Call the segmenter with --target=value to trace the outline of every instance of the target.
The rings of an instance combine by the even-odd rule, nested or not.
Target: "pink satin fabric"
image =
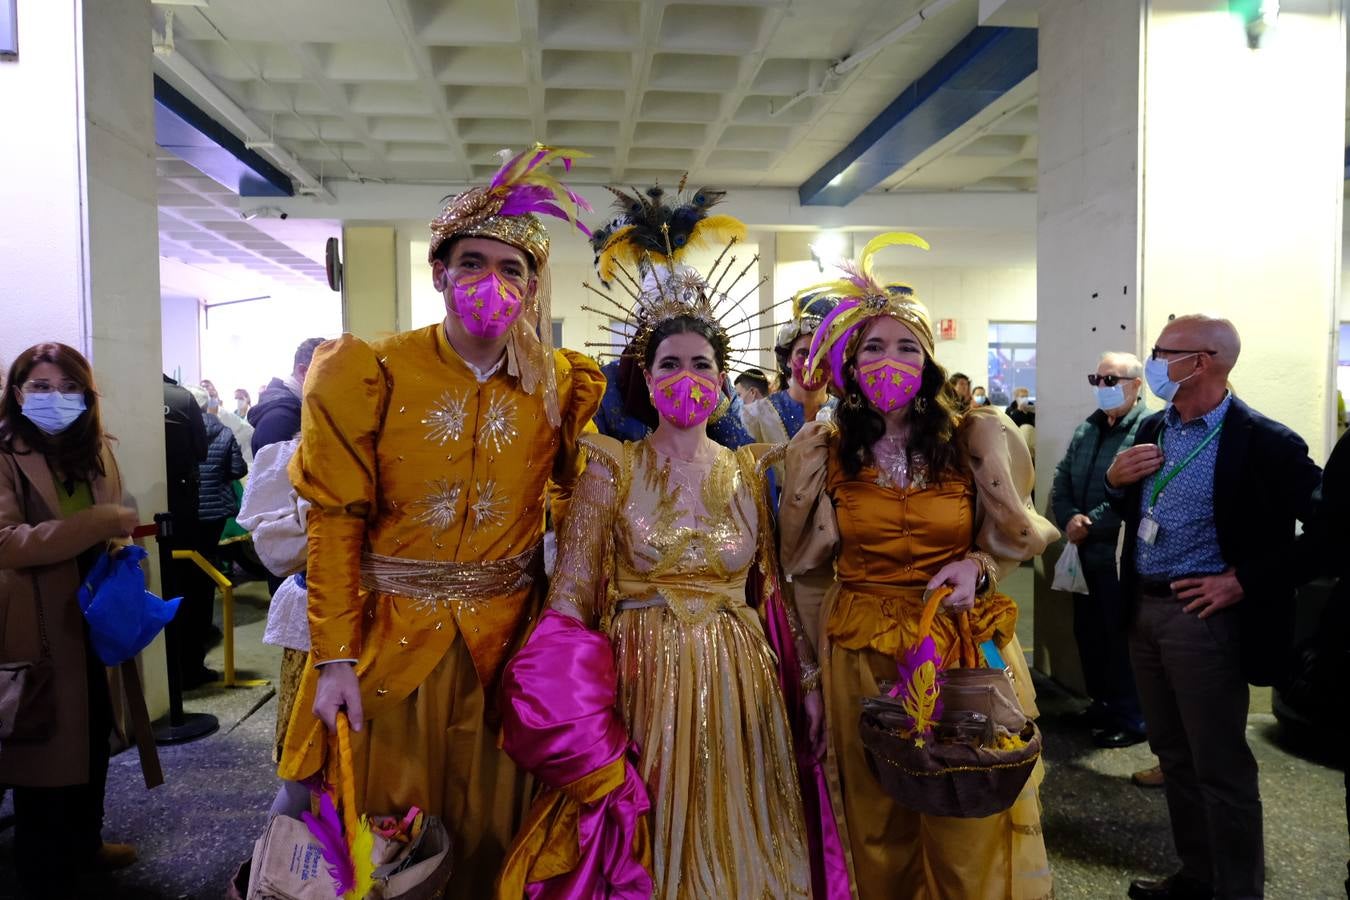
[[[831,806],[823,765],[810,751],[809,729],[800,678],[801,668],[780,587],[775,580],[763,610],[767,638],[779,660],[778,676],[792,730],[810,851],[812,876],[812,895],[815,900],[849,900],[850,892],[847,864],[838,829]],[[762,577],[757,567],[750,574],[751,597],[761,595],[758,583]]]
[[[544,613],[532,635],[504,670],[501,693],[503,747],[513,760],[550,788],[561,789],[629,753],[624,784],[594,804],[582,805],[579,824],[580,862],[572,872],[528,885],[526,895],[533,900],[598,900],[602,898],[649,898],[654,890],[650,874],[633,854],[635,828],[651,807],[646,787],[632,763],[637,754],[629,752],[627,733],[615,707],[616,678],[610,641],[604,634],[588,629],[572,617],[550,610]]]

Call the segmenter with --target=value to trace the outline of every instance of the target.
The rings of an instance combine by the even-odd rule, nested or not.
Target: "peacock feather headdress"
[[[606,291],[586,282],[583,286],[607,301],[609,308],[582,307],[623,323],[624,330],[606,329],[629,341],[623,355],[641,359],[651,334],[665,321],[684,315],[709,325],[726,344],[762,329],[748,324],[763,311],[757,308],[741,316],[742,304],[758,291],[767,278],[762,278],[737,297],[738,286],[760,259],[756,254],[737,274],[731,275],[738,257],[727,255],[748,234],[745,224],[730,215],[709,215],[709,210],[723,200],[726,192],[705,186],[686,194],[683,179],[673,196],[658,184],[645,190],[609,188],[615,197],[616,216],[592,234],[596,271],[605,289],[617,284],[631,298],[631,304],[622,303]],[[692,250],[724,245],[709,271],[702,273],[685,262]],[[591,347],[612,345],[589,343]]]

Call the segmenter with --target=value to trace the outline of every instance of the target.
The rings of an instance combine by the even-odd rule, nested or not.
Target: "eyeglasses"
[[[1155,346],[1151,349],[1150,359],[1158,360],[1160,354],[1171,355],[1188,355],[1205,354],[1211,356],[1217,356],[1217,351],[1202,349],[1178,349]]]
[[[1115,387],[1119,382],[1135,380],[1136,376],[1124,376],[1112,374],[1104,375],[1100,375],[1093,373],[1087,375],[1087,380],[1090,385],[1095,387],[1099,385],[1110,387]]]
[[[66,380],[57,385],[45,379],[36,379],[25,382],[22,386],[23,391],[27,393],[44,394],[58,391],[62,393],[83,393],[83,387],[71,380]]]

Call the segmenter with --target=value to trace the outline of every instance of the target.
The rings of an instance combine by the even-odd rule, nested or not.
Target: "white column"
[[[1232,318],[1243,336],[1244,351],[1232,379],[1237,392],[1254,407],[1299,431],[1320,461],[1334,436],[1333,315],[1340,291],[1346,54],[1343,0],[1285,0],[1278,20],[1257,50],[1249,46],[1244,23],[1229,11],[1227,0],[1047,0],[1040,12],[1040,143],[1038,257],[1038,507],[1048,505],[1054,469],[1075,427],[1094,408],[1085,377],[1103,350],[1131,350],[1143,357],[1170,316],[1200,312]],[[1036,665],[1071,685],[1080,683],[1068,597],[1053,595],[1039,578],[1036,605]]]
[[[166,506],[161,374],[160,306],[150,38],[151,18],[148,0],[25,0],[18,7],[19,59],[0,63],[0,104],[6,111],[10,139],[0,141],[0,203],[0,257],[5,277],[0,280],[0,360],[7,366],[20,351],[40,341],[58,340],[76,347],[91,359],[101,393],[105,428],[119,440],[115,448],[126,486],[146,520]],[[147,653],[146,670],[151,716],[166,708],[163,658],[157,645]]]

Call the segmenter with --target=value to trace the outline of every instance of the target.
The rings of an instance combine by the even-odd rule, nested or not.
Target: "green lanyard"
[[[1191,453],[1155,484],[1150,501],[1149,514],[1155,509],[1159,498],[1163,491],[1177,475],[1189,465],[1218,435],[1223,427],[1224,423],[1222,419],[1219,423]],[[1159,433],[1158,448],[1162,451],[1165,429]]]

